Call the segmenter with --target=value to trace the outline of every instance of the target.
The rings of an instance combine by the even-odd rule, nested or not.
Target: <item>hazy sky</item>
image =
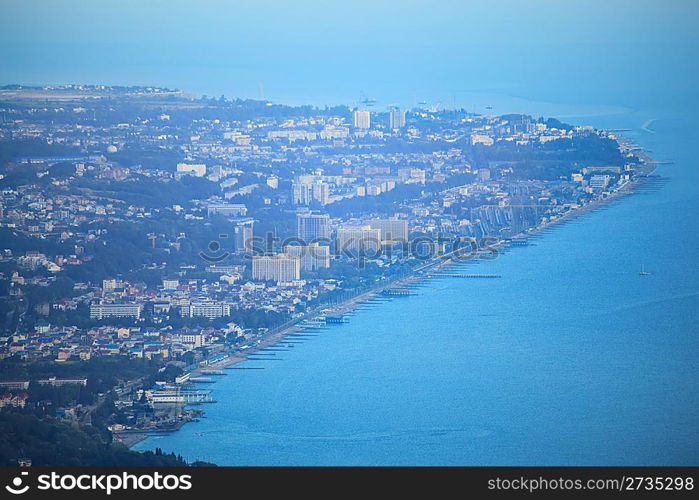
[[[149,84],[184,87],[191,91],[299,99],[333,94],[381,93],[392,87],[400,95],[432,91],[442,84],[446,93],[472,89],[510,90],[556,81],[556,85],[542,85],[542,92],[551,92],[570,79],[570,86],[595,80],[595,73],[616,71],[618,88],[634,84],[625,74],[637,73],[637,65],[656,64],[653,74],[691,68],[685,84],[695,84],[699,2],[686,1],[518,1],[292,1],[139,0],[102,1],[0,0],[0,83],[78,83]]]

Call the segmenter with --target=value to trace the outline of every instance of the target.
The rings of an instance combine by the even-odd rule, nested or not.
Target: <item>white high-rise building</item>
[[[294,205],[309,205],[313,198],[313,190],[311,182],[306,182],[300,178],[306,176],[301,176],[292,182],[293,200]]]
[[[300,175],[292,181],[293,199],[293,203],[297,205],[308,205],[315,201],[322,205],[329,203],[330,193],[330,185],[324,181],[322,176],[318,175]]]
[[[381,241],[395,241],[408,242],[408,224],[407,220],[402,220],[395,218],[390,218],[388,219],[374,219],[369,221],[370,227],[374,229],[379,229],[380,233]]]
[[[329,241],[330,237],[330,217],[326,214],[299,213],[297,216],[297,235],[301,242],[306,244],[319,241]]]
[[[380,250],[381,246],[381,233],[380,229],[374,229],[367,225],[362,226],[345,226],[338,229],[336,237],[336,251],[338,254],[356,256],[360,254],[374,254]]]
[[[300,258],[282,254],[278,254],[271,256],[253,256],[252,265],[252,276],[254,281],[267,281],[286,282],[300,279]]]
[[[321,205],[325,205],[329,203],[330,193],[330,185],[322,181],[316,181],[313,185],[313,199]]]
[[[360,110],[358,109],[354,111],[353,118],[353,124],[355,128],[367,129],[370,128],[370,112],[367,110]]]
[[[405,111],[402,111],[398,109],[394,109],[389,112],[389,127],[392,129],[400,129],[406,125],[406,115]]]
[[[300,258],[300,267],[302,271],[313,271],[324,268],[330,268],[330,255],[328,246],[319,245],[318,243],[312,243],[308,245],[289,245],[284,247],[284,253],[290,256]]]
[[[234,246],[235,252],[239,254],[249,252],[252,250],[253,242],[253,235],[254,219],[250,218],[238,218],[233,220]]]

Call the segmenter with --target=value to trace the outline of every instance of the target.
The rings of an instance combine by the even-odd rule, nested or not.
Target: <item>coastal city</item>
[[[204,415],[206,403],[213,403],[206,385],[266,347],[288,340],[296,332],[352,320],[347,313],[362,300],[406,296],[420,278],[447,272],[451,262],[493,258],[510,246],[526,246],[531,234],[631,190],[649,177],[656,163],[618,130],[605,130],[522,114],[492,115],[426,105],[380,109],[364,96],[352,105],[328,107],[286,106],[266,101],[193,96],[181,91],[161,88],[65,85],[37,87],[5,86],[0,92],[0,411],[93,429],[109,447],[129,446],[151,432],[172,431]],[[459,276],[481,278],[498,276],[473,273]],[[28,458],[14,456],[14,465]]]

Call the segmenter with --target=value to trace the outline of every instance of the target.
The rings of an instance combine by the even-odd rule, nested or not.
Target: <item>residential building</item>
[[[353,124],[355,128],[366,129],[370,128],[370,112],[367,110],[362,110],[356,109],[353,114]]]
[[[201,177],[205,176],[206,172],[206,164],[200,164],[178,163],[176,167],[176,176],[181,177],[185,175],[192,175],[197,177]]]
[[[375,229],[368,225],[361,226],[344,226],[338,229],[336,237],[336,253],[343,255],[356,256],[362,254],[373,254],[379,251],[381,247],[381,233],[380,229]]]
[[[214,204],[207,205],[207,215],[210,216],[215,215],[232,216],[236,217],[239,216],[243,216],[247,215],[247,207],[243,204],[219,203]]]
[[[330,217],[326,214],[299,213],[297,216],[297,236],[302,242],[307,244],[313,242],[330,242]]]
[[[254,219],[250,218],[237,218],[233,220],[234,246],[235,252],[239,254],[249,252],[252,250],[254,231],[253,233]]]
[[[278,254],[271,256],[253,256],[252,267],[252,274],[253,280],[260,281],[267,281],[286,282],[300,279],[300,258],[283,254]]]
[[[388,219],[374,219],[369,221],[369,224],[372,229],[380,229],[380,237],[381,241],[393,241],[408,242],[408,221],[395,218],[390,218]]]
[[[389,113],[389,128],[396,130],[403,128],[406,124],[406,115],[405,111],[402,111],[398,109],[392,109]]]
[[[231,307],[229,303],[213,301],[196,301],[181,307],[181,316],[186,317],[205,317],[209,319],[230,316]]]
[[[90,318],[99,320],[110,317],[130,317],[135,319],[139,319],[143,306],[140,304],[105,303],[100,304],[90,304]]]
[[[284,253],[290,256],[300,258],[300,269],[303,271],[316,271],[316,270],[330,267],[330,257],[329,246],[321,245],[317,243],[311,243],[307,245],[289,245],[284,247]]]

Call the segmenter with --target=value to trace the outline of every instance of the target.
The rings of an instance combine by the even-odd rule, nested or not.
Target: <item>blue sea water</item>
[[[96,13],[92,4],[72,2],[74,9],[31,1],[7,4],[0,20],[0,83],[65,83],[148,84],[182,88],[200,94],[267,98],[280,103],[353,104],[362,95],[377,99],[377,110],[395,102],[406,108],[418,102],[496,113],[523,112],[601,127],[633,129],[625,133],[662,160],[676,161],[655,172],[666,180],[540,235],[530,247],[514,249],[494,260],[470,264],[470,269],[503,275],[497,280],[442,279],[430,281],[417,294],[360,310],[352,319],[275,355],[282,361],[248,361],[243,365],[263,370],[231,370],[210,388],[217,403],[205,407],[206,418],[169,435],[151,437],[134,447],[178,452],[188,459],[235,465],[589,465],[699,464],[699,171],[697,159],[699,100],[697,6],[692,2],[612,1],[598,2],[400,2],[351,2],[341,7],[301,1],[286,10],[279,2],[239,2],[234,10],[210,1],[193,8],[171,2],[121,2]],[[639,277],[641,265],[652,274]]]

